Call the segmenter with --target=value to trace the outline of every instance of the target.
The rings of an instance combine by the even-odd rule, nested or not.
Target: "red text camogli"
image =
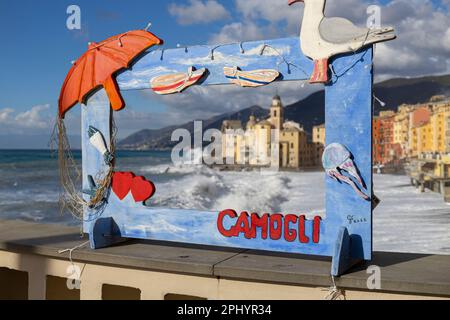
[[[317,216],[313,219],[311,239],[306,235],[305,230],[306,219],[305,215],[296,215],[290,214],[286,215],[280,214],[266,214],[259,216],[256,212],[250,215],[246,212],[242,212],[239,216],[233,209],[229,209],[220,212],[217,221],[217,227],[220,233],[226,237],[239,237],[240,233],[244,235],[246,239],[256,239],[258,228],[262,239],[266,239],[269,237],[273,240],[279,240],[283,237],[287,242],[293,242],[297,240],[301,243],[314,243],[319,244],[321,218]],[[229,229],[225,229],[223,222],[225,217],[235,220],[235,224]]]

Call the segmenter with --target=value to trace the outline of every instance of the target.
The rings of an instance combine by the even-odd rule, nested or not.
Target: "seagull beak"
[[[298,2],[304,2],[304,0],[289,0],[288,3],[289,7],[290,6]]]

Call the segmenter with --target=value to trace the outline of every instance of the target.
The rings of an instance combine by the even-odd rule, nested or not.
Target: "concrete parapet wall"
[[[324,258],[314,258],[295,255],[274,254],[245,250],[236,250],[151,242],[129,242],[120,246],[93,251],[87,248],[82,248],[73,252],[73,266],[69,260],[67,253],[58,255],[58,250],[74,247],[83,242],[76,229],[11,221],[0,221],[0,299],[78,299],[87,300],[110,299],[197,299],[252,300],[283,299],[289,300],[306,299],[324,299],[327,293],[324,289],[331,285],[329,274],[330,262]],[[450,298],[450,279],[447,272],[450,267],[450,256],[442,256],[384,253],[377,253],[372,264],[379,265],[381,272],[381,290],[369,290],[366,285],[368,276],[365,265],[358,267],[336,281],[338,285],[342,289],[346,299],[421,299]],[[67,281],[75,267],[81,271],[80,283],[78,288],[73,280],[69,280],[74,290],[68,290]]]

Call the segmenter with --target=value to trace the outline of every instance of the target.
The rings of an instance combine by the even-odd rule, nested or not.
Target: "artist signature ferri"
[[[367,219],[362,217],[356,217],[353,215],[348,215],[347,218],[349,225],[354,224],[362,223],[366,223],[367,221]]]

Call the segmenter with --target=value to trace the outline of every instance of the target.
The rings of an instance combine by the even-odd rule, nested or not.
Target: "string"
[[[335,72],[334,67],[330,63],[329,67],[333,75],[337,78],[338,78],[342,76],[354,67],[359,61],[363,60],[364,56],[366,55],[367,51],[365,51],[362,57],[351,64],[339,75]],[[364,38],[361,44],[361,46],[356,49],[351,49],[353,53],[353,55],[357,54],[357,51],[364,47],[372,29],[368,29]],[[374,54],[376,50],[376,43],[375,45],[374,43],[373,48]],[[383,106],[383,102],[375,97],[380,103]],[[372,65],[373,67],[373,62]]]
[[[304,75],[308,77],[310,76],[302,68],[295,64],[287,60],[283,54],[279,52],[279,50],[268,44],[264,43],[260,52],[260,55],[263,55],[266,48],[269,48],[273,50],[282,60],[280,63],[277,63],[278,67],[281,63],[285,63],[287,65],[288,73],[288,74],[292,73],[290,71],[290,66],[296,67],[298,69],[303,72]]]
[[[264,43],[260,51],[260,55],[263,55],[266,48],[269,48],[273,50],[281,60],[281,62],[277,62],[277,67],[283,63],[285,63],[287,67],[288,74],[291,74],[291,67],[294,67],[301,71],[306,77],[310,76],[305,70],[296,64],[288,60],[279,50],[272,46],[268,44]],[[209,57],[211,60],[215,60],[215,55],[216,50],[220,48],[225,46],[238,45],[240,50],[240,54],[245,54],[245,50],[243,46],[244,42],[238,43],[225,43],[217,45],[211,48],[206,45],[200,45],[196,47],[203,47],[210,48]],[[154,51],[156,52],[160,50],[161,54],[160,60],[163,61],[164,59],[164,51],[167,49],[162,48]],[[184,50],[186,54],[188,51],[188,46],[183,46],[186,48]],[[178,49],[182,47],[179,43],[177,46]]]
[[[210,59],[213,60],[214,60],[214,51],[223,45],[219,45],[215,47],[213,47],[210,51]]]
[[[57,120],[51,138],[51,149],[54,150],[54,146],[57,145],[58,155],[58,159],[60,174],[60,180],[62,188],[59,201],[61,214],[67,209],[70,214],[77,220],[85,222],[89,222],[95,220],[98,216],[102,214],[106,206],[110,191],[110,187],[114,170],[114,161],[105,172],[100,172],[95,176],[98,187],[94,196],[88,201],[85,200],[79,191],[77,186],[81,181],[82,177],[82,173],[73,155],[64,123],[63,119],[57,115]],[[111,133],[109,150],[113,155],[115,152],[115,144],[117,132],[113,116],[111,116]],[[84,219],[84,211],[89,209],[91,211],[95,211],[95,215],[89,215],[88,220]]]
[[[362,61],[367,53],[369,51],[365,51],[363,55],[347,66],[341,69],[344,70],[338,74],[334,69],[333,65],[330,62],[329,67],[329,68],[334,76],[336,77],[336,79],[335,81],[344,75],[358,64],[358,62]],[[354,51],[353,54],[354,55],[358,52]]]
[[[338,288],[337,287],[336,285],[334,276],[331,276],[332,284],[332,286],[327,289],[322,289],[322,291],[328,291],[327,295],[325,296],[325,300],[346,300],[345,293],[344,291]]]
[[[69,252],[69,260],[72,266],[75,267],[75,265],[73,261],[72,256],[73,251],[80,249],[84,247],[88,244],[89,244],[89,241],[87,241],[83,243],[72,248],[65,249],[61,250],[58,251],[58,254],[62,254],[68,252]]]

